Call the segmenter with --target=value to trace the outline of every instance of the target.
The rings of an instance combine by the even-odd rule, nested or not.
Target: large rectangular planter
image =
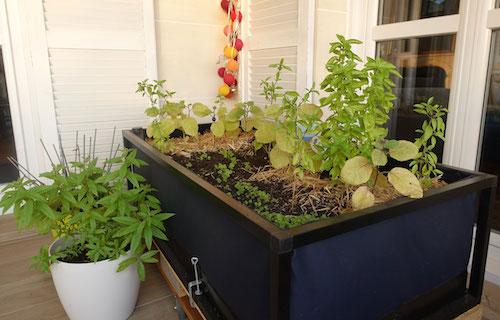
[[[425,192],[422,199],[399,198],[377,206],[285,230],[279,228],[145,142],[141,136],[143,131],[123,131],[125,147],[137,149],[137,157],[150,164],[136,169],[155,189],[165,211],[176,213],[166,224],[169,237],[168,243],[158,241],[160,248],[176,259],[184,270],[190,270],[190,257],[198,257],[204,280],[205,295],[198,299],[211,302],[217,310],[214,317],[241,319],[419,319],[425,317],[440,319],[452,318],[480,303],[489,236],[489,218],[494,198],[496,182],[496,176],[444,166],[440,166],[448,185]],[[466,282],[470,252],[474,244],[474,250],[470,283]],[[473,245],[474,212],[477,212],[477,230]]]

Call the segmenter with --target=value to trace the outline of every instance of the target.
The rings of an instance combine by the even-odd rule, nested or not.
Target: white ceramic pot
[[[114,261],[106,260],[95,263],[71,263],[59,262],[51,266],[51,272],[54,284],[60,300],[67,314],[71,320],[96,320],[100,319],[107,320],[123,320],[128,318],[134,310],[138,295],[140,282],[137,271],[137,262],[120,272],[116,272],[120,262],[128,258],[128,256],[122,256]],[[63,240],[58,238],[50,247],[50,254],[54,253],[57,247],[67,247]]]

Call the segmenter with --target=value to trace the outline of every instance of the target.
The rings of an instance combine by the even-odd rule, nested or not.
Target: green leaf
[[[371,154],[372,162],[375,166],[382,166],[386,165],[388,160],[386,155],[383,151],[376,149],[374,149]]]
[[[365,157],[361,156],[357,156],[348,160],[347,160],[341,170],[340,175],[344,183],[352,185],[357,185],[365,183],[368,181],[371,175],[373,168],[369,161]]]
[[[230,111],[226,117],[227,121],[234,122],[240,120],[241,117],[245,114],[245,110],[241,107],[236,107]]]
[[[239,128],[240,122],[238,121],[233,122],[229,121],[224,121],[224,123],[225,131],[228,132],[236,130]]]
[[[141,281],[145,281],[145,268],[143,262],[139,260],[137,265],[137,269],[139,276],[139,277]]]
[[[147,249],[151,249],[152,241],[152,233],[151,226],[147,226],[147,224],[144,228],[144,237]]]
[[[428,126],[426,126],[424,133],[423,139],[426,141],[432,136],[433,132],[432,128],[429,124]]]
[[[403,140],[399,140],[398,145],[394,147],[389,150],[389,155],[396,160],[401,161],[406,161],[415,158],[418,153],[418,147],[413,143],[409,141]]]
[[[354,210],[358,210],[373,206],[375,201],[375,197],[374,196],[366,186],[361,186],[353,193],[352,198],[352,203]]]
[[[254,125],[253,119],[251,118],[243,117],[245,118],[241,119],[241,127],[245,132],[249,132],[253,129]]]
[[[196,120],[192,117],[185,117],[181,122],[182,127],[185,133],[191,136],[196,136],[198,133],[198,124]]]
[[[192,109],[193,107],[193,112],[196,116],[203,117],[210,115],[212,112],[207,106],[201,103],[194,103]]]
[[[225,129],[224,122],[220,120],[217,121],[211,124],[211,130],[213,134],[217,137],[221,137],[224,135]]]
[[[119,269],[118,267],[117,272],[120,272],[124,270],[129,266],[134,263],[138,261],[139,260],[135,257],[131,257],[123,261],[119,264]]]
[[[275,133],[276,125],[273,123],[267,122],[263,124],[256,130],[255,135],[255,140],[256,142],[264,144],[274,142],[276,139],[276,131]]]
[[[385,143],[385,148],[390,149],[391,149],[397,146],[399,142],[396,140],[387,140]]]
[[[276,145],[271,151],[269,155],[270,161],[273,167],[277,169],[279,169],[287,166],[290,162],[290,157],[288,153],[281,151]]]
[[[37,203],[37,208],[46,216],[50,219],[53,220],[57,220],[57,218],[55,214],[53,209],[48,206],[47,204],[43,203]]]
[[[134,224],[138,222],[138,220],[134,218],[130,217],[114,217],[111,219],[117,222],[122,225],[126,225],[126,226]]]
[[[422,198],[423,194],[423,190],[417,178],[413,173],[406,169],[398,167],[391,170],[388,174],[388,178],[389,182],[393,185],[396,190],[403,195],[408,196],[412,198]]]

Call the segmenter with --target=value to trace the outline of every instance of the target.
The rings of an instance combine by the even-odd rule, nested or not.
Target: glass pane
[[[380,2],[379,17],[379,24],[386,24],[435,17],[449,15],[458,13],[460,0],[383,0]]]
[[[14,139],[8,98],[3,61],[2,51],[0,49],[0,183],[8,182],[17,179],[18,175],[17,171],[6,158],[8,157],[16,157]]]
[[[495,8],[500,8],[500,0],[497,0]]]
[[[426,117],[413,111],[414,104],[427,101],[429,97],[434,97],[434,102],[448,107],[455,47],[455,35],[447,35],[445,36],[438,36],[387,41],[377,43],[377,56],[382,58],[394,64],[403,78],[392,77],[396,85],[393,91],[397,98],[394,102],[394,109],[390,112],[391,119],[388,124],[390,138],[404,139],[412,141],[418,136],[415,132],[422,124]],[[442,159],[443,143],[439,140],[435,150],[440,160]]]
[[[492,41],[492,55],[490,58],[490,65],[486,90],[485,105],[484,127],[479,170],[485,172],[500,176],[500,86],[500,31],[494,31]],[[492,221],[492,227],[500,231],[500,190],[497,186],[496,203]]]

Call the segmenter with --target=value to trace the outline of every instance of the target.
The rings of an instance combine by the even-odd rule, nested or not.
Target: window
[[[0,184],[14,180],[18,177],[17,169],[6,159],[9,157],[16,157],[15,145],[14,140],[12,122],[10,113],[10,109],[7,92],[5,73],[4,69],[2,53],[0,49]]]
[[[386,0],[381,2],[379,11],[380,13],[379,24],[385,24],[429,18],[454,14],[458,14],[459,4],[459,0],[424,0],[420,1],[404,0]]]
[[[485,172],[500,176],[500,85],[500,30],[493,31],[492,45],[486,90],[485,105],[483,137],[480,155],[479,170]],[[497,187],[496,204],[492,220],[492,227],[500,231],[500,188]]]
[[[403,78],[392,77],[396,85],[392,92],[398,97],[394,102],[394,108],[391,113],[391,119],[389,123],[389,137],[413,141],[419,135],[414,132],[420,128],[426,117],[412,111],[414,104],[424,101],[433,96],[435,102],[447,107],[449,102],[455,46],[455,35],[446,35],[444,36],[437,36],[386,41],[377,42],[376,55],[394,64]],[[439,141],[435,151],[441,160],[443,151],[443,142]]]

